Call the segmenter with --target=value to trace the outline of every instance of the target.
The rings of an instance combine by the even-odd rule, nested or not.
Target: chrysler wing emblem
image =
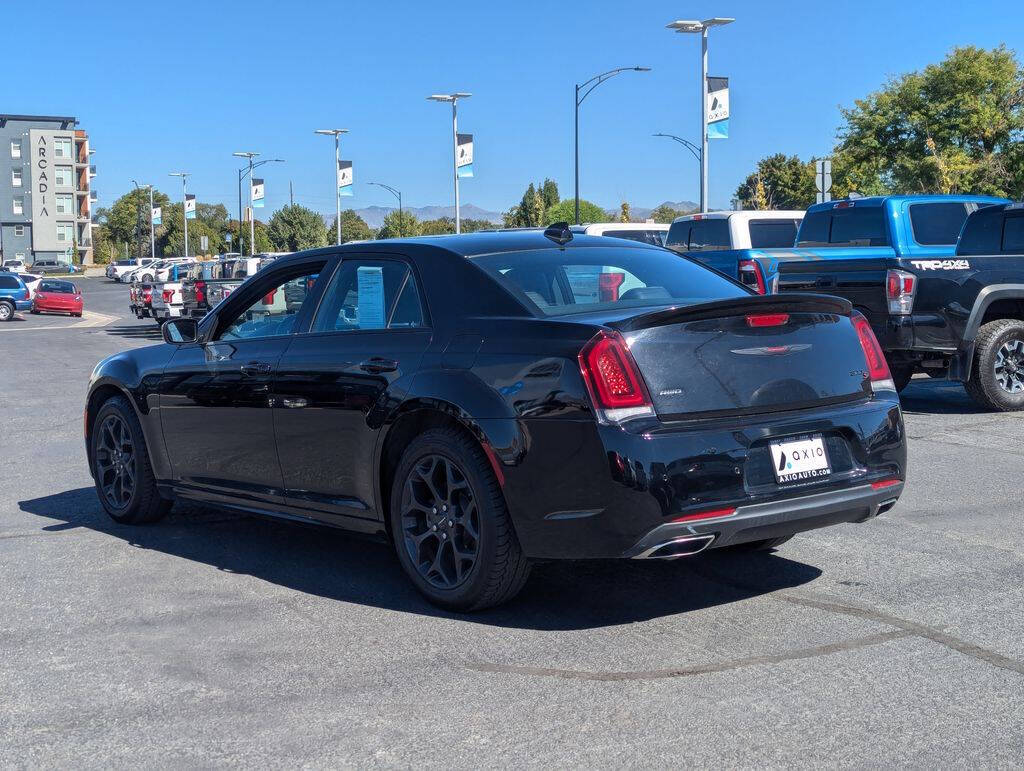
[[[756,355],[765,356],[784,355],[807,350],[811,348],[812,344],[787,344],[789,345],[765,346],[737,349],[732,349],[731,353],[742,355]]]

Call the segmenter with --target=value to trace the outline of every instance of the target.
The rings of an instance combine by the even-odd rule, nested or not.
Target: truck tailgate
[[[887,271],[897,263],[893,258],[865,257],[852,259],[801,260],[781,260],[778,265],[778,292],[814,292],[838,296],[848,300],[858,310],[874,323],[887,316],[886,279]]]

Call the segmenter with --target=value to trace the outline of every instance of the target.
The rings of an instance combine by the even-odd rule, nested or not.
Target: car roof
[[[667,231],[669,228],[669,224],[649,222],[651,223],[641,223],[631,222],[627,223],[617,222],[601,222],[597,223],[583,223],[579,225],[571,225],[570,228],[574,233],[587,233],[590,228],[599,228],[607,230],[634,231]]]
[[[807,213],[829,210],[835,207],[837,203],[846,202],[852,203],[857,207],[870,207],[883,206],[886,202],[901,203],[905,202],[918,203],[936,203],[969,202],[985,205],[1001,203],[1006,203],[1008,199],[991,196],[964,194],[923,194],[921,195],[885,195],[835,199],[827,202],[814,204],[808,208]]]
[[[624,239],[613,239],[574,233],[571,240],[561,245],[545,236],[540,229],[496,232],[485,231],[456,235],[423,236],[407,238],[387,239],[325,247],[296,253],[276,260],[276,264],[287,264],[313,256],[330,256],[336,253],[350,252],[392,254],[397,251],[442,250],[467,258],[497,253],[557,248],[569,249],[591,247],[630,249],[661,249],[656,246]]]
[[[706,213],[695,212],[675,218],[673,222],[699,221],[707,219],[730,219],[735,218],[740,220],[767,219],[786,219],[803,218],[805,210],[720,210]]]

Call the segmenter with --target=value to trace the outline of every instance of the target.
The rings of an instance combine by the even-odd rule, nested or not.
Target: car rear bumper
[[[899,481],[877,487],[872,484],[860,485],[849,489],[829,491],[790,499],[740,506],[732,514],[716,518],[692,522],[667,523],[654,528],[623,554],[624,557],[640,559],[669,559],[696,553],[706,548],[715,548],[786,536],[835,524],[867,521],[892,508],[902,492],[904,484]]]
[[[33,306],[33,301],[30,299],[26,300],[16,300],[15,303],[16,310],[22,311],[27,310],[31,310]]]
[[[531,419],[520,422],[525,436],[508,442],[509,447],[528,448],[502,466],[505,495],[521,545],[528,556],[541,559],[637,557],[642,545],[667,533],[714,536],[708,547],[778,537],[838,522],[862,521],[878,514],[888,500],[898,498],[906,472],[906,443],[901,410],[894,394],[890,397],[814,409],[691,423],[653,425],[637,432],[580,421]],[[823,438],[833,472],[827,478],[781,487],[776,481],[769,444],[773,441],[817,434]],[[500,439],[512,430],[480,421],[499,457],[510,458]],[[719,510],[736,510],[730,516],[679,523],[678,519]],[[876,493],[871,484],[895,481]]]

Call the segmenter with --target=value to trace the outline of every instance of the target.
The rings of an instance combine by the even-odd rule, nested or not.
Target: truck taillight
[[[767,294],[767,287],[762,269],[760,265],[757,261],[748,259],[739,261],[738,266],[740,283],[752,289],[761,295]]]
[[[883,352],[869,323],[863,315],[855,311],[851,316],[851,320],[856,331],[865,356],[869,376],[873,390],[896,390],[892,377]]]
[[[897,315],[909,315],[912,311],[916,290],[917,278],[914,274],[899,270],[888,270],[886,278],[886,294],[889,313]]]
[[[195,294],[197,303],[206,303],[206,283],[203,281],[197,281],[195,284]]]
[[[174,294],[173,290],[168,290],[166,289],[162,291],[162,297],[165,304],[171,304]]]
[[[618,423],[629,418],[654,415],[654,409],[644,381],[624,339],[616,332],[601,331],[585,345],[578,357],[581,373],[594,405],[599,423]]]

